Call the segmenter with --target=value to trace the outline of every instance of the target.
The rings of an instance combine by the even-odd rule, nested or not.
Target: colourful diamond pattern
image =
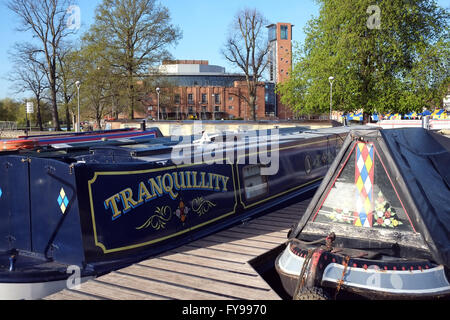
[[[374,171],[374,148],[372,144],[358,143],[356,148],[357,156],[356,154],[355,175],[355,184],[357,188],[356,202],[357,212],[354,213],[354,225],[362,227],[372,227],[373,219],[373,193]]]
[[[63,188],[62,187],[59,195],[57,201],[62,212],[64,214],[66,210],[69,203],[69,201],[65,192]]]

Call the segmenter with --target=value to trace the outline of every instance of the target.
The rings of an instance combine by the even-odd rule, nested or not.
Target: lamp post
[[[160,88],[158,87],[156,88],[157,96],[157,119],[159,122],[160,118]]]
[[[76,132],[80,132],[80,96],[79,91],[81,83],[80,81],[76,81],[75,84],[77,88],[78,101],[77,114],[77,121]]]
[[[333,83],[335,79],[333,76],[331,76],[328,78],[330,85],[330,114],[329,116],[331,122],[332,114],[332,89]]]
[[[213,119],[211,120],[215,120],[215,104],[214,106],[215,102],[215,94],[212,94],[212,101],[213,115]]]

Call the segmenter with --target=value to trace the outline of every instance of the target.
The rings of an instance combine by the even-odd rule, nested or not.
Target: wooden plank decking
[[[248,262],[252,259],[278,246],[286,241],[286,235],[292,224],[296,222],[306,209],[310,198],[291,206],[268,214],[243,224],[230,228],[149,259],[89,281],[81,285],[79,289],[73,290],[66,289],[45,298],[51,300],[88,300],[97,299],[142,300],[178,299],[183,300],[214,300],[235,299],[258,300],[276,300],[281,299],[254,269]]]

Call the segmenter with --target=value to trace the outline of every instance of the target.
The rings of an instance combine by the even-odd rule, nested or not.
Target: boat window
[[[313,217],[313,221],[349,224],[356,227],[381,228],[400,230],[413,230],[412,225],[395,188],[391,181],[392,177],[386,172],[384,165],[381,161],[373,144],[369,143],[357,142],[345,160],[344,167],[327,192],[325,199]]]
[[[247,200],[252,200],[260,197],[264,195],[268,192],[267,176],[263,176],[260,174],[261,170],[261,165],[250,165],[243,167],[242,173],[244,182],[244,186],[245,196]]]

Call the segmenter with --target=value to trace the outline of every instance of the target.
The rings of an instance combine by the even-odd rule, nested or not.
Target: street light
[[[329,118],[330,116],[330,120],[331,122],[332,114],[332,89],[333,81],[336,79],[332,76],[331,75],[328,79],[330,83],[330,114]]]
[[[156,88],[157,96],[157,119],[159,122],[160,118],[160,109],[159,111],[160,105],[160,100],[159,102],[160,96],[159,98],[160,92],[160,88],[158,87]]]
[[[80,132],[80,96],[79,91],[81,83],[80,81],[76,81],[75,84],[77,88],[78,100],[78,107],[77,112],[78,110],[77,121],[76,132]]]

